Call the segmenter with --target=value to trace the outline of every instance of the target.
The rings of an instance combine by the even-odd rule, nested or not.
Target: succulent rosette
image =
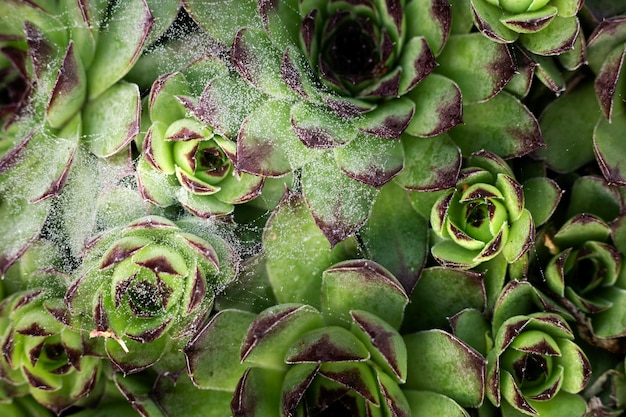
[[[527,50],[535,54],[547,56],[558,55],[572,49],[576,40],[580,34],[580,24],[576,16],[581,7],[583,2],[579,0],[567,0],[563,1],[543,0],[539,1],[525,0],[470,0],[476,26],[482,33],[496,41],[509,43],[517,41]]]
[[[525,207],[523,188],[516,180],[509,166],[500,158],[489,152],[478,152],[468,158],[467,167],[463,169],[455,188],[447,191],[437,199],[431,211],[431,224],[434,232],[439,239],[433,246],[431,251],[436,260],[446,266],[469,269],[501,255],[510,263],[517,261],[532,245],[534,237],[534,225],[531,214]]]
[[[183,230],[174,223],[164,218],[154,216],[139,219],[125,227],[114,229],[97,238],[87,252],[75,280],[66,293],[65,299],[73,318],[72,325],[87,331],[91,336],[102,338],[108,356],[117,368],[127,373],[137,372],[153,365],[163,356],[182,346],[209,313],[212,306],[215,291],[222,287],[235,276],[234,254],[222,238],[209,234],[201,237]],[[194,224],[198,230],[202,225]]]
[[[610,238],[612,231],[610,226],[598,217],[590,214],[578,214],[569,220],[546,242],[554,255],[549,261],[545,269],[545,278],[547,287],[560,297],[564,297],[572,303],[574,310],[588,317],[592,321],[590,326],[595,336],[603,338],[620,336],[624,334],[621,304],[624,297],[622,262],[622,256],[618,249],[613,246]]]
[[[399,387],[406,379],[407,351],[398,330],[408,298],[399,282],[386,270],[372,261],[352,260],[334,265],[323,272],[319,297],[313,304],[283,303],[265,309],[257,315],[239,310],[229,309],[220,311],[185,349],[190,375],[196,386],[207,389],[230,389],[233,393],[231,405],[233,415],[272,415],[289,416],[316,413],[323,415],[341,414],[354,416],[394,414],[405,415],[410,412],[408,403]]]
[[[95,403],[103,392],[107,362],[102,360],[103,353],[85,332],[77,331],[69,327],[69,314],[63,303],[63,289],[67,279],[61,273],[44,273],[48,288],[20,291],[3,300],[0,312],[0,328],[3,354],[0,360],[0,389],[3,399],[8,400],[28,394],[39,403],[58,414],[74,405],[89,405]]]
[[[501,408],[503,416],[520,416],[524,415],[539,416],[565,415],[582,416],[586,410],[586,402],[580,394],[587,384],[591,375],[591,365],[585,353],[575,341],[575,335],[567,321],[573,318],[528,282],[512,280],[505,285],[495,303],[492,320],[488,321],[479,310],[472,308],[465,309],[454,316],[451,320],[455,335],[468,343],[484,354],[487,360],[486,395],[491,405]]]
[[[165,75],[155,82],[150,92],[148,109],[152,123],[142,143],[142,157],[138,163],[137,174],[140,192],[145,199],[159,206],[169,206],[178,202],[194,214],[201,217],[222,216],[232,212],[235,204],[240,204],[251,200],[260,194],[264,181],[263,177],[236,171],[234,165],[236,157],[236,143],[218,134],[210,127],[194,118],[188,116],[183,103],[189,101],[191,93],[183,73],[178,72]]]

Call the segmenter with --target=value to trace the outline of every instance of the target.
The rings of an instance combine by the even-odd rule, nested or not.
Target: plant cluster
[[[15,416],[267,417],[344,416],[357,417],[615,417],[626,414],[626,157],[626,7],[618,0],[186,0],[2,0],[0,10],[0,415]]]

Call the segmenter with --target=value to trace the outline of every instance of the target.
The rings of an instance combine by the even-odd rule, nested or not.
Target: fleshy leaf
[[[415,112],[415,104],[407,98],[403,97],[381,103],[377,107],[360,118],[355,119],[354,124],[362,132],[383,138],[396,139],[405,131]]]
[[[594,130],[593,139],[594,151],[601,170],[609,185],[626,185],[626,166],[623,158],[619,157],[626,151],[622,138],[622,135],[626,126],[626,115],[621,114],[614,114],[611,123],[603,118],[599,120]]]
[[[377,189],[354,180],[343,174],[337,166],[335,160],[328,157],[325,157],[303,167],[301,177],[303,193],[308,206],[318,226],[324,233],[332,246],[354,234],[366,221],[378,193]]]
[[[549,167],[559,172],[570,172],[593,160],[593,127],[601,115],[600,108],[595,98],[592,84],[587,84],[551,102],[541,114],[540,123],[543,138],[547,146],[536,150],[535,154],[540,158],[546,161]]]
[[[532,113],[517,99],[506,92],[502,92],[492,99],[484,103],[468,104],[464,106],[464,116],[465,124],[456,127],[448,133],[465,155],[484,149],[492,152],[505,159],[522,156],[543,145],[542,135],[537,121]]]
[[[507,241],[502,252],[509,263],[512,263],[520,259],[521,256],[528,251],[530,247],[534,244],[535,228],[531,214],[527,209],[524,209],[519,219],[518,219],[510,225],[510,228]]]
[[[144,0],[128,0],[111,9],[111,14],[103,26],[104,30],[99,33],[94,59],[87,73],[88,81],[88,92],[90,100],[96,98],[124,76],[130,69],[139,56],[153,26],[154,18]]]
[[[282,303],[304,302],[315,307],[320,307],[321,276],[323,271],[346,256],[346,245],[340,244],[333,249],[324,235],[318,228],[301,195],[292,193],[288,191],[269,219],[265,228],[263,236],[263,242],[267,258],[267,267],[268,275],[278,301]],[[298,229],[298,234],[292,231]]]
[[[235,416],[243,415],[251,417],[264,417],[275,415],[280,408],[280,400],[281,386],[283,378],[283,372],[269,369],[253,367],[248,369],[240,381],[234,393],[231,404],[232,413]]]
[[[364,310],[376,315],[386,321],[395,328],[399,327],[403,319],[404,307],[408,301],[408,297],[400,283],[385,269],[372,261],[362,260],[349,260],[334,265],[323,273],[321,297],[321,310],[327,323],[340,324],[352,323],[350,310]]]
[[[539,226],[546,222],[551,217],[560,201],[563,192],[556,182],[549,178],[545,177],[536,177],[530,179],[523,184],[525,207],[531,214],[535,226]]]
[[[240,359],[246,363],[281,370],[285,369],[286,354],[291,346],[305,334],[316,329],[323,329],[323,322],[321,314],[311,306],[299,304],[280,304],[269,308],[260,313],[250,325],[241,344]]]
[[[108,157],[119,151],[136,137],[139,131],[141,105],[139,91],[136,85],[121,81],[108,89],[96,99],[89,102],[83,110],[83,130],[85,141],[91,152],[100,157]]]
[[[621,198],[616,187],[610,186],[603,177],[595,176],[584,176],[577,179],[571,188],[571,193],[570,200],[566,216],[567,219],[571,218],[578,214],[585,213],[594,215],[599,217],[608,223],[613,221],[620,213],[621,202]]]
[[[184,350],[189,375],[195,385],[201,389],[234,390],[238,381],[247,367],[240,362],[240,346],[255,315],[251,313],[235,310],[224,310],[215,315],[211,320],[187,345]]]
[[[549,25],[539,32],[535,33],[521,34],[519,40],[524,47],[535,54],[547,56],[558,55],[569,50],[573,49],[576,38],[580,30],[580,23],[576,17],[563,17],[557,16],[552,19]]]
[[[46,110],[47,118],[51,126],[58,128],[68,121],[82,106],[86,96],[87,82],[84,68],[75,51],[74,45],[71,41],[67,48],[48,104]]]
[[[334,150],[336,160],[341,171],[349,177],[368,185],[375,187],[380,187],[387,183],[402,170],[404,162],[404,151],[401,143],[397,141],[381,138],[365,134],[360,134],[350,143]]]
[[[490,99],[503,89],[513,76],[515,72],[515,64],[507,46],[492,41],[478,33],[450,36],[442,53],[437,59],[440,64],[436,71],[441,74],[446,76],[456,82],[461,89],[464,103],[473,103]]]
[[[370,359],[370,354],[366,347],[362,344],[354,334],[342,327],[334,326],[325,326],[303,333],[290,344],[284,358],[285,362],[289,364],[303,363],[352,362],[361,362]]]
[[[472,308],[483,311],[486,301],[485,290],[483,282],[483,275],[475,272],[439,267],[431,267],[424,270],[411,296],[410,302],[406,309],[405,314],[407,318],[403,324],[403,333],[437,328],[446,328],[448,324],[448,318],[453,316],[467,308]]]
[[[511,43],[518,39],[518,33],[505,26],[500,20],[503,13],[501,8],[493,4],[487,0],[471,0],[471,9],[476,27],[483,34],[488,38],[499,43]]]
[[[407,192],[394,183],[390,183],[382,188],[379,196],[374,204],[369,219],[360,232],[360,237],[368,254],[368,258],[373,260],[388,269],[402,284],[407,294],[411,293],[419,277],[427,256],[428,246],[428,226],[426,220],[414,210],[409,199]]]
[[[251,27],[257,29],[262,29],[261,22],[259,18],[257,1],[251,0],[233,0],[212,2],[209,8],[204,0],[184,0],[183,5],[189,14],[200,26],[205,31],[218,41],[224,45],[231,45],[238,30],[243,27]],[[233,10],[238,10],[234,14]]]
[[[420,35],[425,37],[435,56],[439,54],[444,47],[452,25],[452,9],[456,12],[456,7],[452,7],[446,2],[439,0],[431,0],[427,1],[411,1],[405,6],[404,11],[408,21],[417,23],[408,25],[408,29],[405,36],[409,38]]]
[[[464,407],[477,407],[483,402],[486,365],[485,359],[473,349],[450,334],[438,329],[434,329],[411,334],[404,336],[409,358],[408,378],[405,387],[410,390],[424,390],[431,391],[448,396]]]
[[[283,175],[318,157],[319,153],[312,149],[306,147],[300,140],[291,127],[290,103],[274,100],[265,103],[255,110],[244,122],[239,133],[237,144],[237,160],[235,164],[237,169],[252,174],[274,177]]]
[[[406,95],[415,102],[415,114],[411,121],[407,127],[406,132],[412,135],[422,137],[429,137],[438,135],[449,130],[462,122],[462,102],[461,91],[458,85],[451,80],[438,74],[431,74]]]

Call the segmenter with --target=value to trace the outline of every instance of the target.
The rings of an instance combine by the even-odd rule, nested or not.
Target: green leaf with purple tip
[[[407,94],[407,97],[415,102],[415,114],[407,128],[406,133],[416,136],[423,137],[429,137],[438,135],[449,130],[462,122],[462,100],[461,91],[458,85],[450,79],[441,75],[435,73],[426,78]]]
[[[525,207],[531,214],[535,226],[540,226],[550,219],[560,201],[563,191],[556,182],[549,178],[545,177],[537,177],[527,180],[523,185],[523,190],[525,203]]]
[[[350,310],[365,310],[380,317],[394,327],[398,328],[402,322],[404,309],[408,301],[408,297],[400,283],[385,269],[374,262],[365,260],[352,260],[339,263],[324,271],[323,275],[321,297],[321,310],[327,323],[346,324],[353,322],[350,314]]]
[[[403,392],[410,406],[411,415],[416,416],[434,416],[459,417],[469,417],[469,413],[448,396],[431,391],[425,390],[414,390],[404,389]]]
[[[267,259],[267,269],[269,279],[273,286],[275,295],[279,303],[304,302],[315,307],[320,307],[320,295],[323,271],[335,263],[346,258],[349,252],[350,242],[340,244],[333,248],[316,224],[301,195],[292,193],[288,191],[269,219],[265,228],[263,236],[263,243]],[[298,234],[292,231],[298,229]]]
[[[603,118],[599,120],[594,130],[593,138],[593,142],[596,159],[605,178],[610,185],[626,185],[626,166],[622,157],[620,157],[626,149],[621,139],[626,125],[626,115],[620,113],[614,115],[611,122]]]
[[[431,391],[448,396],[463,407],[477,407],[483,402],[486,365],[486,360],[473,349],[452,335],[439,329],[434,329],[406,335],[404,336],[409,359],[408,378],[404,387],[410,390],[424,390]]]
[[[465,155],[483,149],[490,151],[505,159],[522,156],[543,145],[542,133],[535,117],[525,105],[508,93],[502,92],[492,99],[482,103],[468,104],[464,106],[464,117],[465,124],[457,126],[448,133]]]
[[[352,179],[341,172],[334,159],[326,156],[313,163],[308,164],[303,167],[301,176],[302,188],[306,202],[318,226],[333,246],[352,235],[366,222],[378,193],[377,189]]]
[[[93,99],[99,96],[125,75],[130,69],[139,56],[151,31],[154,19],[145,1],[141,0],[130,0],[121,3],[111,9],[111,13],[99,34],[94,59],[87,73],[89,98]]]
[[[528,50],[533,53],[546,56],[558,55],[569,50],[573,49],[575,41],[581,29],[579,21],[576,17],[563,17],[557,16],[552,19],[549,25],[539,32],[533,33],[521,34],[519,40],[522,45]]]
[[[141,107],[139,90],[136,85],[120,81],[94,100],[90,101],[83,109],[83,134],[84,140],[91,152],[100,157],[108,157],[116,153],[133,140],[139,132],[139,119]]]

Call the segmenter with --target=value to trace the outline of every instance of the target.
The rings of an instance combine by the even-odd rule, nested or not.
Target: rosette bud
[[[235,275],[232,251],[221,238],[210,235],[200,237],[184,231],[172,222],[164,218],[154,216],[140,219],[123,228],[114,229],[97,239],[87,252],[77,278],[66,293],[66,302],[78,325],[90,332],[91,337],[104,337],[106,352],[114,364],[121,370],[128,373],[140,371],[156,363],[162,356],[186,341],[208,314],[212,306],[214,291],[229,282]]]
[[[39,403],[58,414],[71,406],[90,404],[98,399],[104,388],[103,370],[108,364],[101,360],[101,354],[86,333],[68,327],[69,316],[61,297],[54,297],[50,288],[17,292],[5,299],[0,310],[0,337],[2,353],[0,360],[0,385],[9,398],[29,394]]]
[[[472,268],[499,255],[504,256],[509,263],[515,262],[530,248],[534,239],[534,224],[530,213],[524,206],[524,196],[522,187],[516,180],[509,166],[499,157],[487,151],[482,151],[472,155],[468,160],[468,167],[463,170],[455,187],[444,194],[436,201],[431,212],[431,223],[434,232],[441,240],[433,246],[432,253],[436,260],[446,266],[467,269]]]
[[[147,133],[142,145],[142,156],[137,169],[138,180],[143,197],[154,204],[166,207],[179,202],[192,213],[201,217],[219,216],[231,213],[235,205],[252,200],[260,194],[264,181],[263,177],[236,171],[234,167],[236,156],[236,143],[218,134],[210,127],[192,118],[186,117],[186,111],[178,97],[187,96],[189,92],[184,75],[180,73],[172,73],[162,77],[155,82],[151,90],[149,109],[153,123]]]
[[[494,405],[509,410],[506,415],[517,413],[534,416],[564,415],[583,416],[587,403],[577,394],[584,389],[591,375],[591,365],[585,353],[575,342],[575,337],[564,316],[551,306],[549,300],[532,287],[528,282],[511,281],[501,292],[494,308],[494,315],[492,323],[492,345],[487,356],[487,396]]]

